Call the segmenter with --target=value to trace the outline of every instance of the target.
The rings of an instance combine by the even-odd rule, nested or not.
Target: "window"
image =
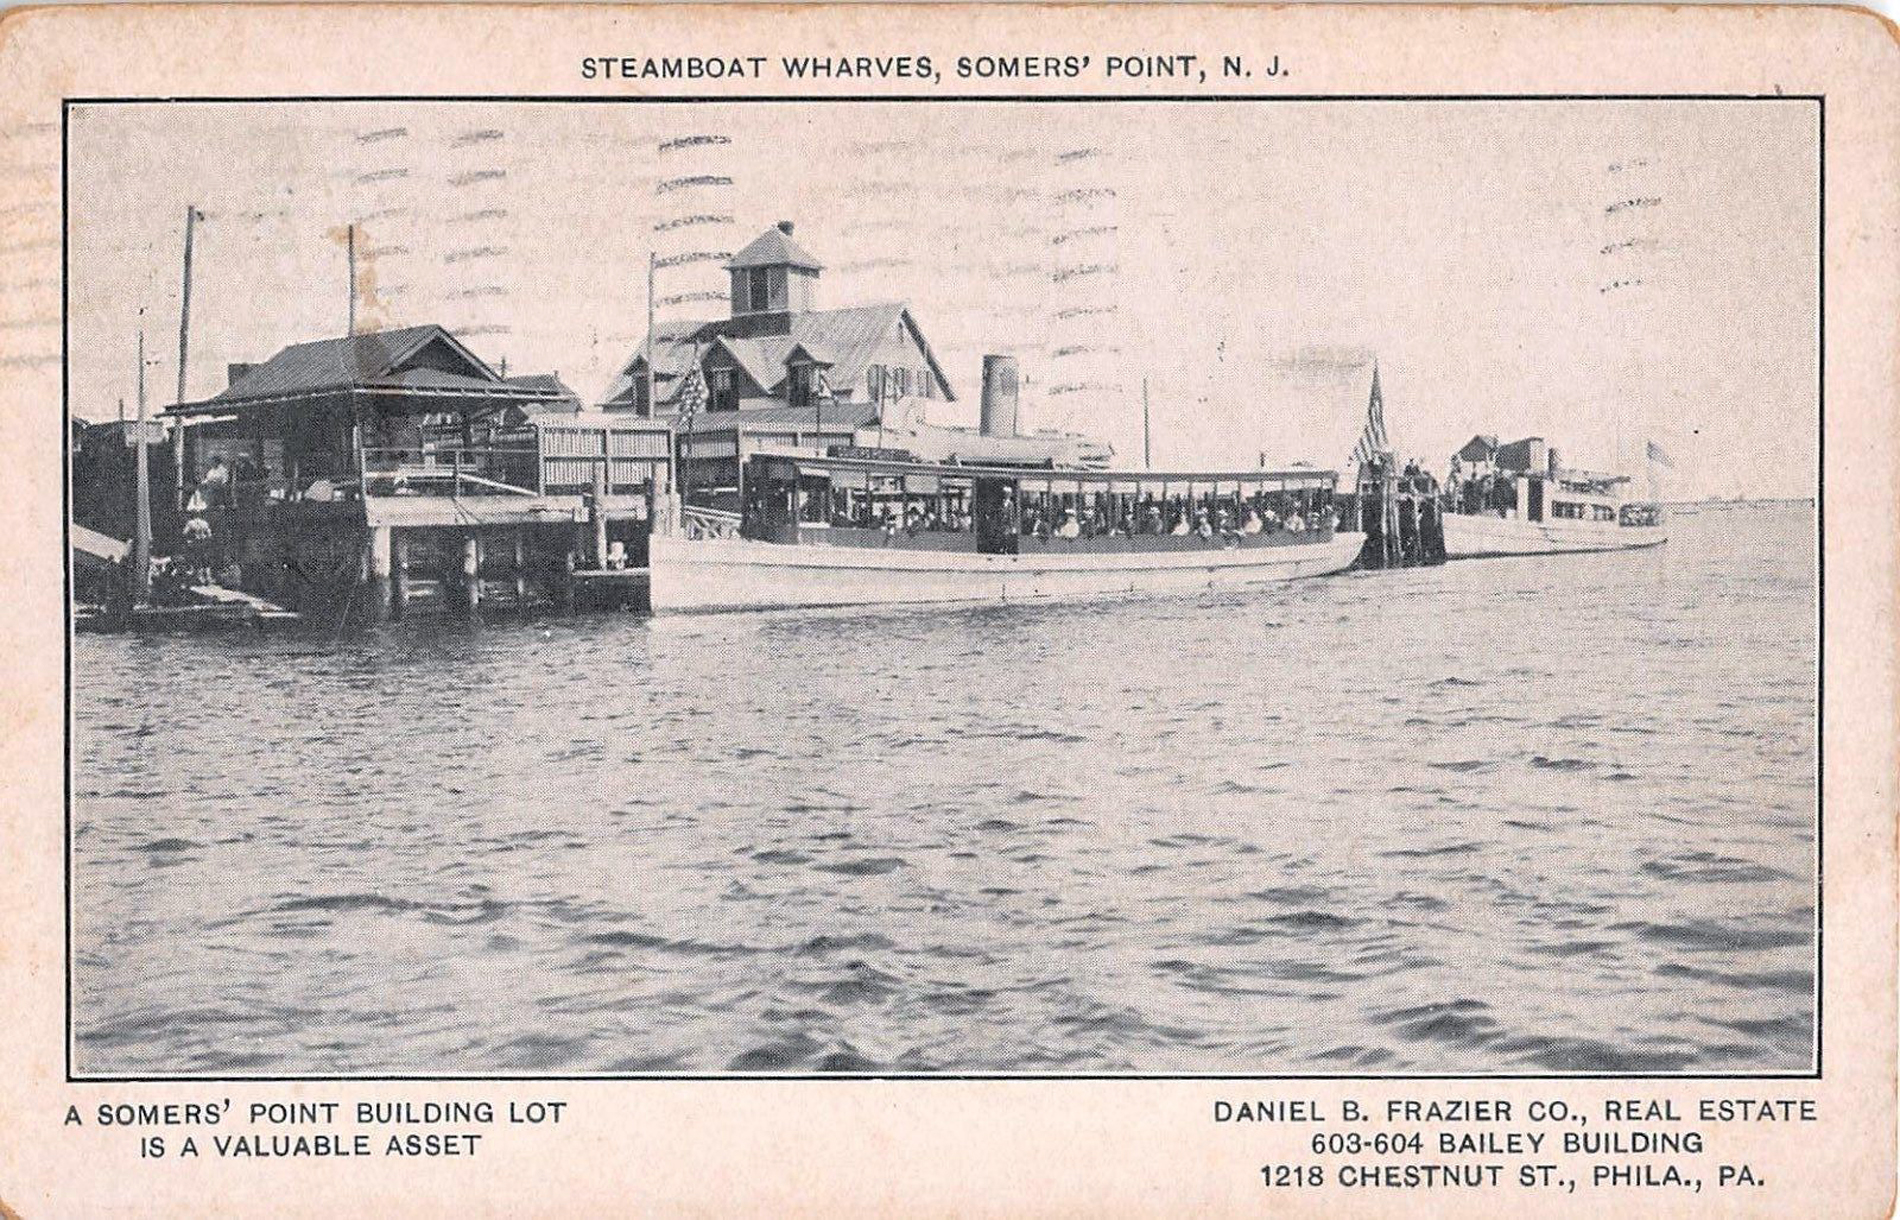
[[[934,399],[934,380],[929,374],[928,368],[918,370],[917,377],[920,395],[926,399]]]
[[[901,397],[908,396],[910,392],[910,369],[906,367],[901,367],[894,370],[895,391],[897,396]]]
[[[709,411],[732,411],[737,409],[733,370],[729,369],[708,369]]]
[[[877,364],[870,364],[866,370],[866,379],[867,397],[872,401],[881,401],[884,397],[884,381],[885,371],[884,366]]]
[[[749,311],[754,312],[764,312],[770,310],[770,280],[768,268],[755,268],[750,271],[749,280]]]
[[[799,363],[790,366],[788,374],[788,404],[793,407],[806,407],[811,405],[815,383],[815,366],[807,363]]]

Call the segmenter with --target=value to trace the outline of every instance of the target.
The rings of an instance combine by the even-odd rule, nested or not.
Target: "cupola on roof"
[[[730,270],[777,266],[789,266],[812,272],[822,271],[822,265],[793,239],[793,224],[789,221],[781,221],[774,227],[767,230],[738,253],[725,266]]]

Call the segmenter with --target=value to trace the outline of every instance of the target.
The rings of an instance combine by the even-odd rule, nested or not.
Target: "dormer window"
[[[728,368],[707,369],[708,399],[708,410],[715,412],[734,411],[738,409],[738,403],[733,369]]]
[[[771,309],[771,268],[760,267],[750,269],[748,291],[748,310],[755,313],[766,312]]]
[[[808,363],[798,363],[790,366],[788,372],[788,404],[793,407],[806,407],[811,405],[816,385],[815,366]]]

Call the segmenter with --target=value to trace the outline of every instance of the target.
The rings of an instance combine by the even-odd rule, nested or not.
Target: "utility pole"
[[[346,236],[346,244],[348,271],[348,299],[346,336],[353,337],[356,332],[356,307],[358,294],[355,249],[355,223],[347,225]]]
[[[137,410],[135,448],[136,468],[135,481],[136,493],[134,545],[132,557],[134,605],[144,604],[150,601],[150,583],[152,528],[150,505],[150,487],[146,425],[147,415],[145,375],[144,335],[142,327],[138,333]]]
[[[178,361],[175,406],[181,406],[185,402],[192,279],[192,263],[195,220],[201,215],[194,204],[188,204],[185,230]],[[175,419],[173,438],[174,475],[174,492],[176,505],[181,511],[185,503],[184,484],[184,441],[185,429],[183,416]]]
[[[645,407],[644,416],[650,418],[656,414],[656,404],[654,399],[655,381],[653,364],[654,330],[656,314],[655,293],[657,253],[650,250],[647,284],[647,321],[644,360],[644,395]]]

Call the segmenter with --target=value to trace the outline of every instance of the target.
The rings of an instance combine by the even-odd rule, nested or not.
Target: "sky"
[[[648,254],[654,253],[662,324],[723,314],[721,258],[782,218],[824,266],[821,306],[907,301],[960,396],[929,407],[933,422],[973,424],[983,353],[1014,353],[1023,364],[1026,421],[1107,438],[1127,465],[1142,461],[1144,385],[1156,468],[1343,463],[1361,429],[1375,359],[1393,440],[1435,470],[1471,434],[1542,435],[1574,466],[1641,473],[1645,439],[1673,457],[1664,495],[1812,495],[1817,403],[1817,109],[1806,102],[1136,102],[1095,106],[988,102],[784,104],[134,104],[75,108],[70,128],[71,381],[74,413],[104,419],[135,397],[136,333],[145,327],[151,403],[174,398],[184,212],[197,205],[187,399],[222,389],[228,362],[262,360],[289,343],[345,333],[348,306],[345,226],[357,225],[360,326],[441,322],[508,372],[556,371],[590,402],[603,392],[645,332]]]

